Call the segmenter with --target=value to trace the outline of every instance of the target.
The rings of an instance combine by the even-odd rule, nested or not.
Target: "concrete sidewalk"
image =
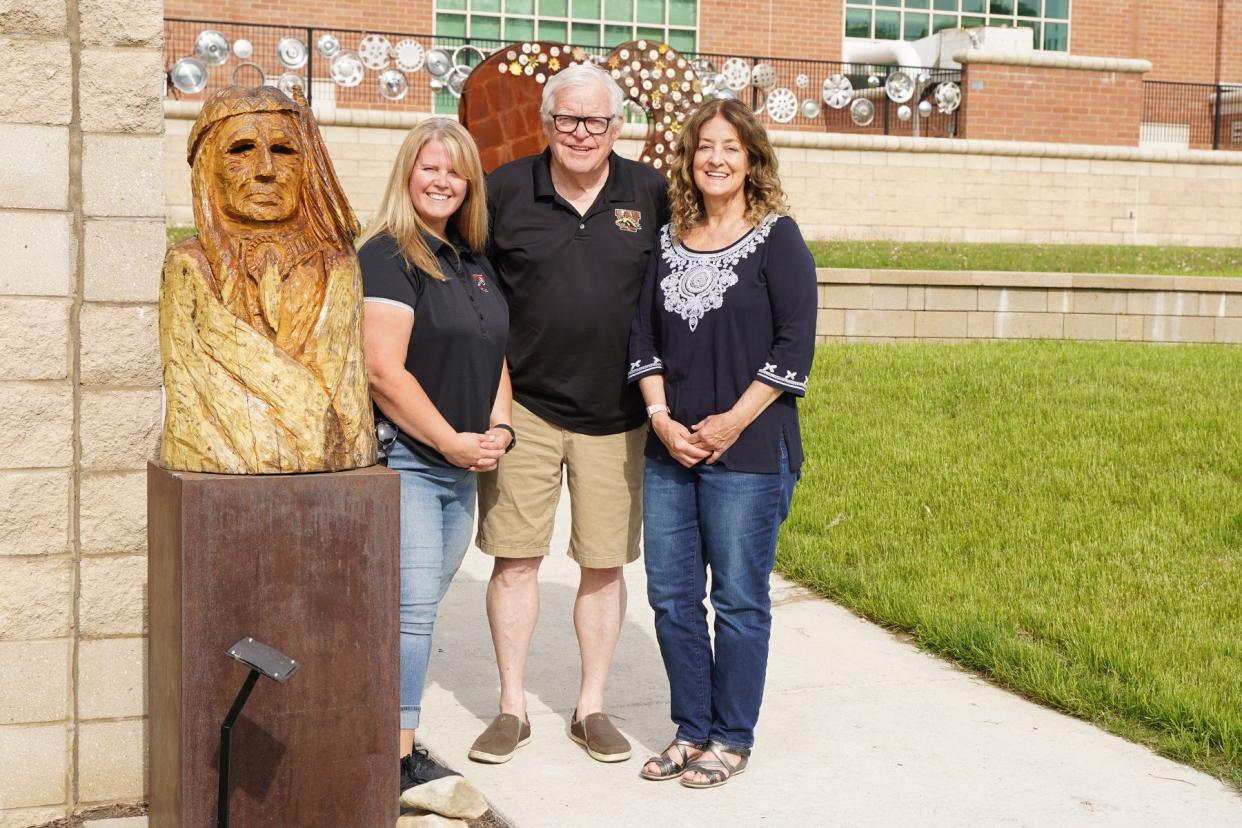
[[[779,578],[774,579],[774,626],[766,695],[750,769],[720,789],[697,791],[638,778],[642,761],[665,746],[673,734],[667,711],[668,689],[646,601],[642,562],[627,568],[630,603],[608,691],[608,711],[635,745],[630,761],[608,765],[593,761],[565,735],[576,695],[579,667],[571,616],[578,567],[564,555],[568,533],[567,496],[562,498],[552,556],[542,566],[542,611],[532,648],[527,684],[532,741],[507,764],[491,767],[466,760],[469,745],[496,713],[498,684],[483,602],[492,559],[473,548],[441,608],[419,736],[436,755],[468,776],[515,828],[653,826],[1164,826],[1207,828],[1242,825],[1242,799],[1220,782],[1137,746],[991,686]]]

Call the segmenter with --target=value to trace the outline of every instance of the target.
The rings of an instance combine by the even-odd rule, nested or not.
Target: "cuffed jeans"
[[[770,582],[779,528],[787,515],[798,474],[789,471],[787,454],[782,443],[781,472],[769,474],[731,471],[722,466],[701,464],[688,470],[672,460],[646,460],[644,483],[644,552],[649,602],[654,611],[657,638],[670,683],[671,717],[677,728],[677,738],[698,743],[715,740],[731,747],[751,748],[764,690],[771,624]],[[704,602],[707,568],[712,570],[711,601],[716,614],[714,654],[708,632]]]
[[[400,727],[404,730],[418,729],[422,696],[431,650],[431,638],[439,605],[462,562],[471,537],[476,499],[476,475],[464,469],[430,466],[398,442],[388,452],[388,466],[401,474],[400,576]]]

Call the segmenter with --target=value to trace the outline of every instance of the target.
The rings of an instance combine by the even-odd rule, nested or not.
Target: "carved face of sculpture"
[[[236,116],[220,124],[220,135],[215,145],[219,154],[215,161],[214,183],[220,205],[227,216],[233,220],[249,222],[279,222],[289,218],[297,211],[305,167],[304,150],[292,116],[282,112],[263,112]]]

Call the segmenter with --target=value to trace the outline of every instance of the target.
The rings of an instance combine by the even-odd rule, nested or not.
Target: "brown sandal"
[[[689,750],[693,749],[702,752],[706,747],[705,743],[697,743],[676,738],[660,755],[650,757],[644,764],[643,768],[650,764],[656,764],[659,768],[658,773],[652,773],[640,768],[640,777],[654,781],[664,781],[680,777],[690,763]],[[675,749],[677,753],[677,758],[664,755]]]
[[[750,748],[731,747],[712,740],[700,757],[686,766],[681,779],[682,786],[689,788],[702,789],[718,787],[724,784],[733,776],[744,772],[751,752]],[[695,772],[708,778],[706,782],[691,782],[685,778],[684,773]],[[729,754],[741,758],[737,765],[731,765],[722,754]],[[710,753],[714,758],[703,759]]]

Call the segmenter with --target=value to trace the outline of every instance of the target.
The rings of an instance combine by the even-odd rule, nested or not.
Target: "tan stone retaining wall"
[[[1087,274],[860,270],[819,269],[819,313],[817,331],[819,342],[860,341],[874,342],[929,341],[959,342],[984,339],[1032,339],[1118,340],[1169,343],[1242,343],[1242,278],[1173,277]]]
[[[164,243],[161,3],[146,0],[8,0],[0,13],[0,43],[6,56],[0,71],[0,828],[43,824],[95,803],[136,802],[145,796],[145,488],[142,468],[155,449],[160,415],[156,298]]]
[[[771,132],[780,157],[782,178],[794,215],[809,238],[923,241],[1242,246],[1242,153],[1162,150],[1068,144],[911,138],[800,132]],[[323,114],[321,121],[334,164],[359,217],[365,221],[374,213],[396,151],[407,130],[424,114],[339,110]],[[192,224],[185,141],[198,104],[166,102],[165,191],[169,224]],[[632,158],[638,154],[641,128],[627,127],[617,149]]]

